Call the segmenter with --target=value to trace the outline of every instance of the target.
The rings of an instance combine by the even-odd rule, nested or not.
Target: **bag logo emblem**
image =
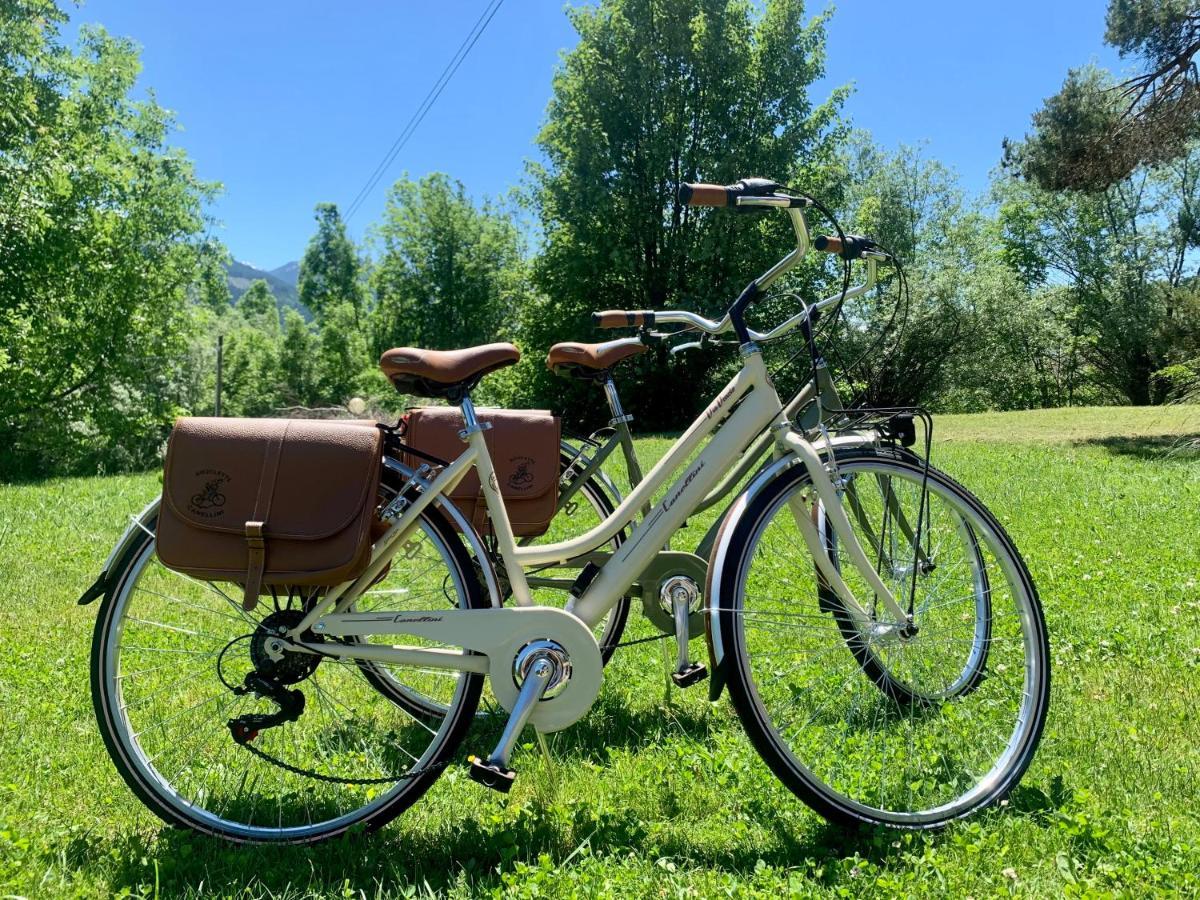
[[[535,460],[529,457],[515,457],[510,459],[510,463],[514,463],[516,467],[506,482],[511,489],[519,491],[527,490],[531,487],[534,480],[534,475],[530,470],[535,464]]]
[[[205,479],[202,488],[196,493],[191,496],[188,506],[189,511],[193,514],[207,518],[213,518],[223,515],[226,496],[220,490],[230,479],[227,474],[218,470],[200,470],[195,473],[198,477]]]

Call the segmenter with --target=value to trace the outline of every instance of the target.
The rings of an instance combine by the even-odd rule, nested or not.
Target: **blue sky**
[[[153,87],[161,103],[176,112],[182,129],[173,139],[195,160],[200,176],[224,183],[225,192],[214,211],[222,226],[218,232],[236,257],[269,269],[300,256],[313,229],[312,207],[327,200],[346,208],[403,127],[484,7],[487,0],[442,0],[438,3],[295,0],[209,0],[205,4],[139,0],[89,0],[74,15],[75,22],[99,22],[116,34],[132,37],[143,47],[143,86]],[[819,98],[841,83],[855,86],[846,114],[885,146],[926,142],[928,154],[954,167],[969,191],[984,191],[1004,136],[1022,136],[1032,113],[1060,84],[1068,68],[1093,60],[1116,68],[1121,63],[1102,42],[1105,0],[973,0],[842,0],[829,27],[827,77],[815,87]],[[520,181],[549,97],[553,68],[576,40],[559,0],[508,0],[368,201],[350,223],[357,239],[380,214],[387,186],[405,171],[415,176],[440,169],[461,180],[475,196],[500,194]]]

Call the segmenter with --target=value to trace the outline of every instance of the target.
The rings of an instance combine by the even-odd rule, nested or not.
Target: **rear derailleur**
[[[256,739],[261,731],[297,720],[305,709],[305,695],[299,690],[288,689],[277,680],[256,671],[246,674],[243,686],[234,689],[234,693],[240,695],[252,693],[261,698],[270,700],[280,707],[275,713],[264,714],[260,713],[243,715],[229,720],[228,726],[235,742],[244,745]]]
[[[230,687],[235,695],[253,694],[258,698],[270,700],[279,707],[275,713],[242,715],[229,721],[228,726],[235,742],[243,745],[255,740],[261,731],[297,720],[305,709],[305,698],[302,691],[288,688],[313,674],[321,660],[321,656],[288,650],[287,632],[302,621],[304,613],[301,609],[277,610],[264,619],[250,638],[250,656],[254,669],[246,675],[240,687]],[[321,637],[306,631],[305,639],[320,643]]]

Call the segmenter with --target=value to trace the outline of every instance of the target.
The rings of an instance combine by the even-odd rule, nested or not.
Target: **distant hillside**
[[[298,297],[297,283],[299,267],[297,262],[290,262],[272,271],[265,271],[235,260],[228,268],[228,281],[232,297],[235,302],[249,287],[252,282],[259,279],[266,281],[280,308],[291,308],[297,310],[307,321],[312,318],[310,311],[300,304]]]
[[[285,283],[289,285],[294,289],[298,288],[299,264],[297,261],[292,261],[270,271],[270,274]]]

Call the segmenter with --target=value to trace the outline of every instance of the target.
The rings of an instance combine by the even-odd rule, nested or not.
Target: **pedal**
[[[564,649],[553,641],[535,640],[522,649],[514,661],[513,676],[521,686],[513,709],[494,750],[486,760],[473,756],[469,757],[471,779],[485,786],[507,794],[517,774],[508,765],[515,745],[535,706],[547,693],[564,685],[570,674],[569,660]]]
[[[516,771],[497,764],[491,764],[475,756],[468,756],[470,778],[484,786],[505,794],[509,793],[516,776]]]
[[[681,671],[672,672],[671,677],[675,684],[681,688],[686,688],[696,684],[708,677],[708,671],[705,665],[697,662],[691,664],[686,668]]]

